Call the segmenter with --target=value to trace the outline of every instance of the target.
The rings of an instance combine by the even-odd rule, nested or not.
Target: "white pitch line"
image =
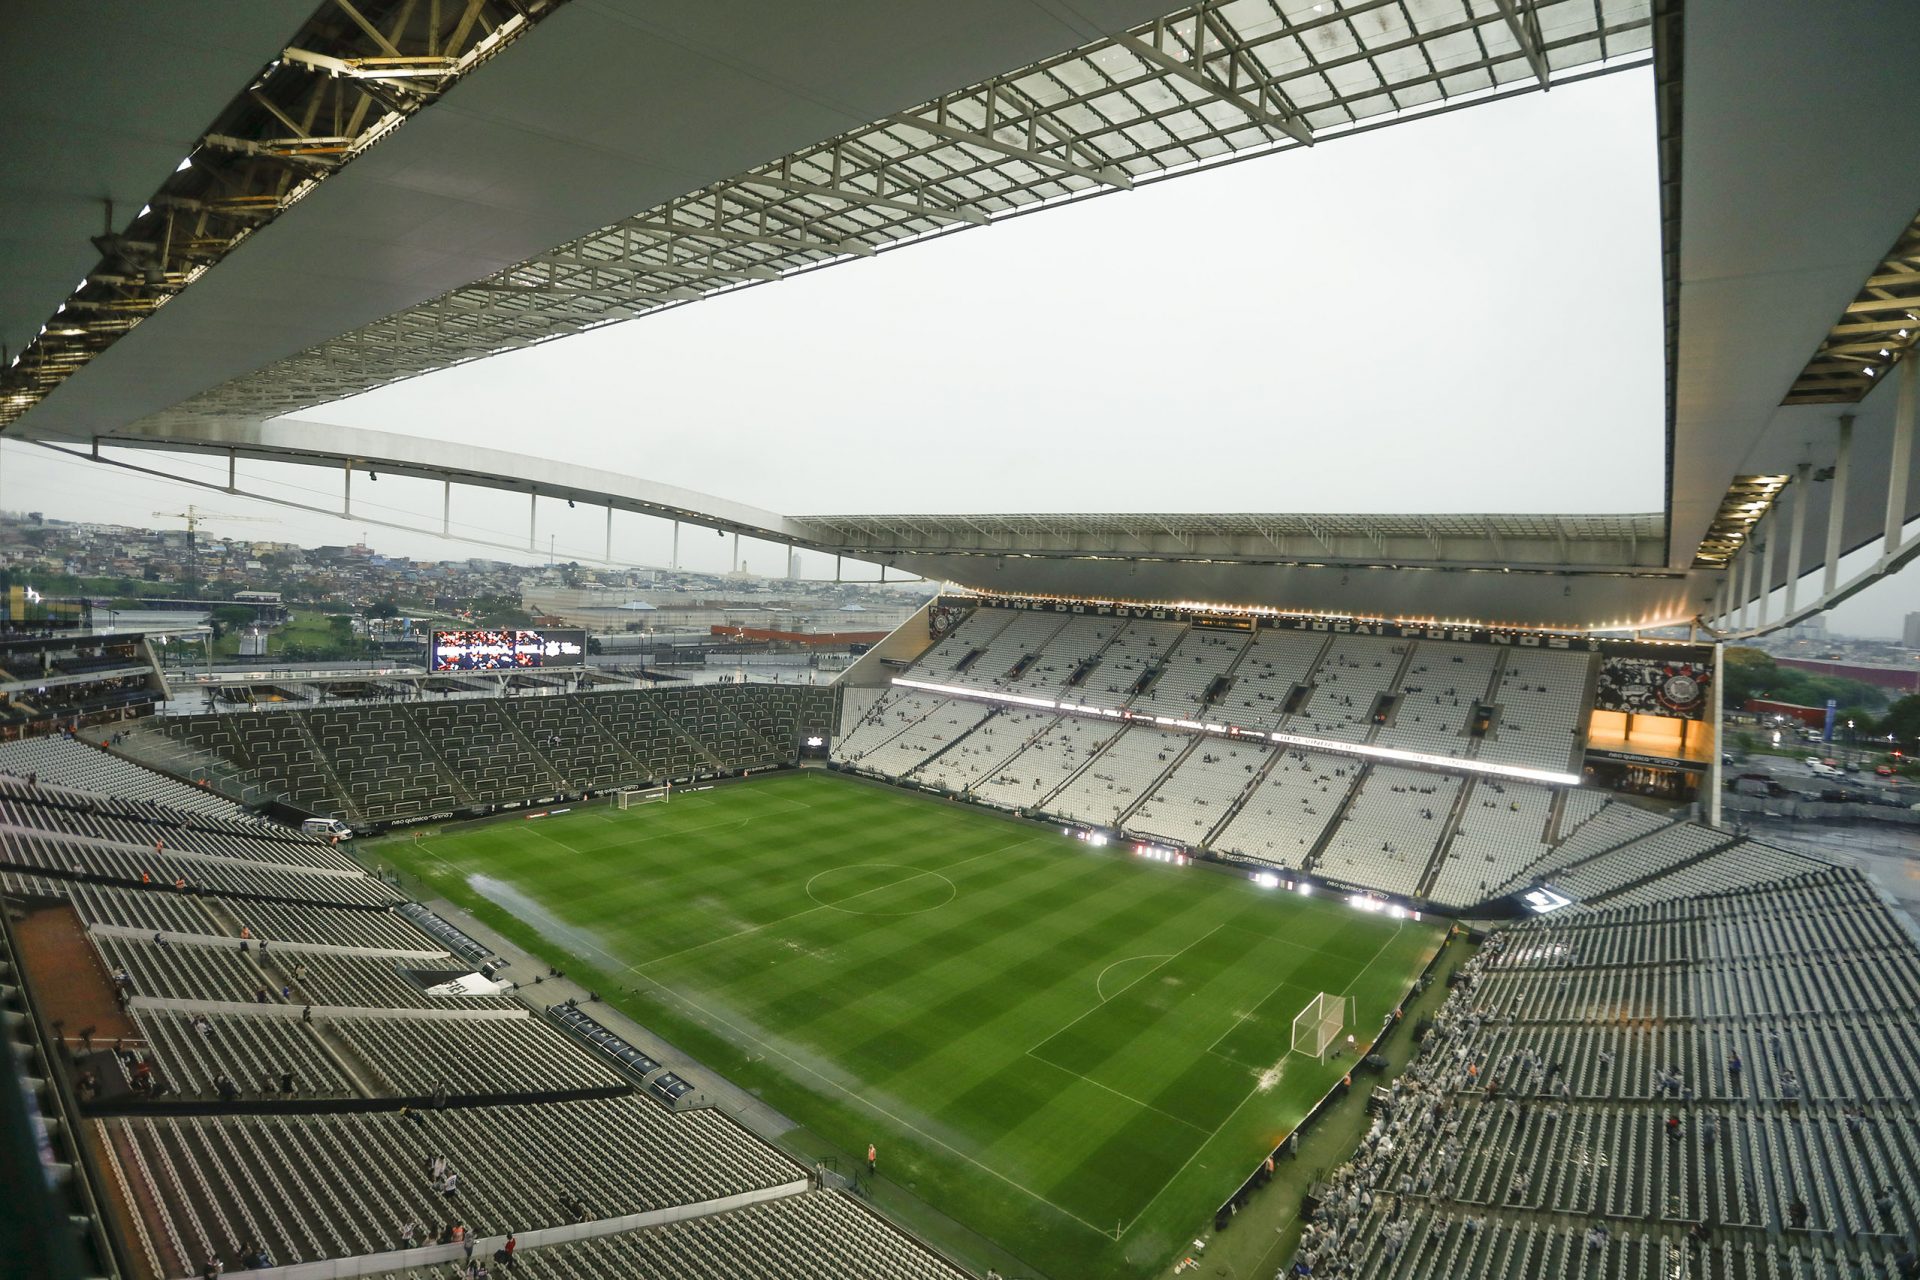
[[[1168,962],[1183,954],[1225,926],[1223,921],[1174,953],[1168,953],[1160,963],[1152,966],[1114,994],[1116,998],[1132,987],[1166,966]],[[1067,1023],[1061,1026],[1026,1051],[1031,1054],[1085,1018],[1103,1007],[1108,999],[1102,999]]]
[[[1173,1183],[1178,1180],[1195,1159],[1204,1151],[1247,1103],[1261,1092],[1257,1089],[1251,1089],[1242,1100],[1203,1142],[1199,1144],[1188,1158],[1161,1187],[1126,1226],[1116,1239],[1124,1238]],[[1388,945],[1406,925],[1402,922],[1382,944],[1373,957],[1354,979],[1355,984],[1365,972],[1384,952]],[[1349,983],[1347,991],[1351,990],[1353,983]]]
[[[949,1152],[1038,1202],[1106,1238],[1113,1238],[1112,1234],[1060,1206],[1017,1181],[874,1103],[869,1096],[850,1090],[775,1046],[759,1039],[681,993],[669,988],[643,973],[641,978],[671,998],[687,1004],[730,1029],[736,1035],[787,1061],[797,1068],[867,1109],[884,1117],[896,1125]]]
[[[1106,966],[1096,978],[1096,994],[1104,1004],[1110,997],[1103,995],[1101,985],[1105,976],[1114,967],[1141,959],[1170,959],[1174,953],[1144,953],[1140,955],[1126,957],[1115,961]],[[1115,997],[1121,994],[1133,984],[1129,983],[1116,992]]]
[[[1027,1051],[1027,1056],[1046,1066],[1062,1072],[1146,1110],[1154,1112],[1201,1133],[1207,1132],[1192,1122],[1147,1102],[1110,1087],[1081,1073]]]

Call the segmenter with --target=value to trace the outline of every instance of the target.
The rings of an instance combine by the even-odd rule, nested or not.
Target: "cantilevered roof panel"
[[[0,341],[18,353],[102,255],[90,241],[107,227],[106,200],[114,201],[116,227],[131,216],[180,162],[221,107],[273,58],[312,10],[316,0],[234,0],[190,6],[103,0],[41,0],[0,5],[0,276]]]
[[[1645,0],[1229,0],[1168,13],[1123,0],[1078,3],[1071,25],[1041,5],[757,4],[668,8],[573,0],[528,39],[286,215],[22,420],[33,434],[81,434],[179,406],[176,412],[259,418],[305,408],[406,377],[1047,206],[1119,190],[1244,155],[1310,144],[1363,128],[1645,60],[1652,25]]]

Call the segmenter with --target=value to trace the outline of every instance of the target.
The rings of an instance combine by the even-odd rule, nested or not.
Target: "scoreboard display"
[[[575,667],[583,665],[586,652],[586,631],[576,629],[510,630],[473,629],[469,630],[435,630],[430,637],[430,665],[433,672],[492,671],[554,667]]]

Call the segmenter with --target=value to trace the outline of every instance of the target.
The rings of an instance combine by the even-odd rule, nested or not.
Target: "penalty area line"
[[[1257,1087],[1250,1090],[1214,1131],[1197,1146],[1195,1150],[1121,1231],[1117,1239],[1123,1239],[1177,1180],[1184,1174],[1186,1170],[1235,1118],[1253,1098],[1260,1095],[1261,1091]],[[1405,926],[1403,921],[1382,944],[1375,954],[1349,984],[1343,995],[1348,994],[1363,975],[1376,962],[1387,947]],[[1225,1061],[1233,1061],[1218,1054],[1213,1054]]]

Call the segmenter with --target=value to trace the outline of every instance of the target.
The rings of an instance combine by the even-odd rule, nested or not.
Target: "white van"
[[[301,825],[302,832],[324,838],[345,839],[352,839],[355,833],[347,824],[337,818],[313,817],[304,820]]]

